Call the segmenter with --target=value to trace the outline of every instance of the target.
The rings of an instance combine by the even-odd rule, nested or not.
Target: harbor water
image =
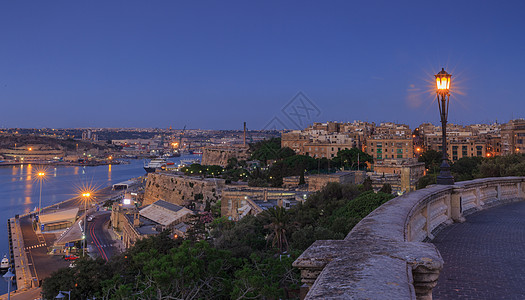
[[[28,164],[23,165],[0,167],[0,221],[0,260],[3,254],[9,254],[9,245],[7,227],[7,220],[18,214],[28,213],[39,206],[40,184],[37,173],[45,168],[45,178],[42,182],[41,206],[45,207],[77,196],[80,188],[87,186],[102,188],[146,174],[143,160],[129,160],[130,164],[108,165],[91,167],[75,166],[62,167],[32,165]],[[181,159],[199,159],[199,155],[188,155],[180,157],[168,159],[178,165]],[[3,280],[0,284],[0,294],[7,293],[7,284]]]

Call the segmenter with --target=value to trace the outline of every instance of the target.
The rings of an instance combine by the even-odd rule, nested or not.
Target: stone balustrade
[[[415,191],[393,199],[378,208],[358,223],[344,240],[318,240],[313,244],[294,262],[294,266],[300,269],[303,284],[302,293],[309,299],[432,299],[432,289],[436,284],[444,262],[435,246],[429,243],[442,228],[455,222],[463,222],[466,215],[492,206],[525,199],[525,177],[505,177],[503,178],[490,178],[461,182],[448,186],[433,185],[421,190]]]

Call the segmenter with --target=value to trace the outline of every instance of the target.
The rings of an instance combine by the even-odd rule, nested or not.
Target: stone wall
[[[454,222],[463,222],[465,215],[497,205],[514,201],[521,201],[525,199],[525,177],[506,177],[481,179],[457,183],[449,186],[432,185],[424,189],[412,192],[391,200],[375,210],[356,225],[343,241],[316,241],[294,262],[294,266],[300,269],[303,285],[301,289],[304,294],[308,290],[307,299],[432,299],[432,289],[436,285],[443,262],[437,248],[429,242],[439,230]]]
[[[292,199],[302,201],[301,195],[306,195],[305,193],[282,188],[251,187],[245,188],[230,188],[222,190],[221,209],[221,216],[235,220],[239,219],[241,214],[238,210],[251,201],[258,200],[266,201],[280,199]],[[259,213],[261,211],[257,211],[255,214]],[[257,205],[251,205],[255,207]]]
[[[195,203],[195,210],[203,210],[208,200],[212,204],[220,199],[220,194],[225,185],[225,180],[221,179],[195,177],[173,174],[166,172],[157,172],[148,174],[144,196],[143,206],[151,204],[158,200],[163,200],[178,205],[186,207],[192,203]]]
[[[234,146],[210,146],[204,147],[203,152],[202,160],[201,165],[218,165],[224,167],[226,166],[230,158],[236,158],[239,160],[249,160],[248,146],[236,145]]]
[[[355,174],[352,172],[336,172],[338,173],[329,174],[309,175],[304,179],[308,185],[308,191],[318,191],[322,189],[327,184],[331,182],[336,182],[342,184],[355,184]]]

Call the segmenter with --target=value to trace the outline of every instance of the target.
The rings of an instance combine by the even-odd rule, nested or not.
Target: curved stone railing
[[[504,203],[523,200],[525,196],[525,177],[505,177],[480,179],[458,183],[448,186],[434,185],[393,199],[378,208],[358,223],[344,240],[319,240],[313,244],[294,262],[294,266],[300,269],[303,285],[301,290],[306,299],[332,299],[336,298],[365,299],[431,299],[433,288],[437,283],[443,260],[435,246],[429,242],[438,231],[454,222],[463,222],[465,216],[473,212]]]

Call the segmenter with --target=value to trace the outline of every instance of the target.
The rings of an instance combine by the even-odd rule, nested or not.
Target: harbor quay
[[[109,232],[103,237],[98,237],[108,248],[103,253],[96,253],[98,247],[91,247],[93,241],[89,239],[89,235],[81,229],[83,221],[87,216],[99,218],[100,222],[92,222],[91,226],[97,226],[100,230],[111,231],[108,225],[110,213],[104,210],[102,206],[106,201],[113,201],[123,198],[125,191],[129,192],[137,188],[138,184],[131,184],[126,190],[107,187],[98,191],[96,196],[87,207],[81,196],[76,197],[42,208],[40,218],[33,212],[14,216],[7,221],[9,244],[10,267],[15,276],[13,277],[11,297],[19,295],[19,299],[39,299],[40,289],[43,279],[51,275],[54,271],[71,265],[72,261],[64,259],[73,253],[80,255],[80,246],[87,238],[88,255],[93,257],[99,255],[103,257],[120,252],[123,248],[117,234]],[[7,295],[2,295],[0,299],[7,299]],[[141,180],[131,181],[137,183]]]

